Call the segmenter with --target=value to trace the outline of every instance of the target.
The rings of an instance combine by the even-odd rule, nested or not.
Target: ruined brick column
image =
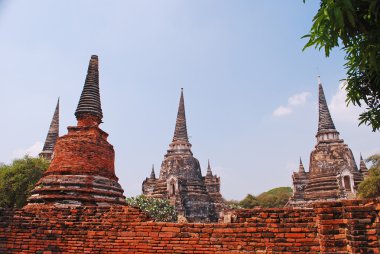
[[[42,179],[37,183],[28,200],[28,205],[37,204],[66,205],[96,205],[100,206],[119,205],[125,205],[125,198],[121,187],[115,174],[114,165],[114,151],[113,146],[107,142],[108,134],[99,128],[103,116],[101,106],[99,88],[98,57],[94,55],[91,58],[86,79],[84,86],[75,115],[78,121],[77,126],[72,127],[68,127],[68,134],[59,138],[55,146],[54,157],[49,168],[45,173]]]

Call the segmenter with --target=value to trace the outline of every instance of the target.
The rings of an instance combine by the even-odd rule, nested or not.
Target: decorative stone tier
[[[199,161],[195,158],[193,156],[190,150],[186,149],[183,152],[181,149],[177,150],[170,147],[162,163],[160,173],[159,179],[155,179],[147,178],[142,185],[144,195],[156,198],[168,199],[172,205],[174,205],[178,214],[186,217],[189,222],[203,222],[218,221],[218,212],[215,208],[215,204],[213,199],[208,193],[204,179],[202,176]],[[172,145],[182,141],[177,141],[170,143]]]
[[[123,191],[114,172],[114,153],[113,146],[107,142],[107,138],[108,134],[103,131],[97,126],[85,126],[81,127],[68,127],[68,134],[58,139],[55,148],[55,155],[53,161],[41,180],[37,184],[28,200],[29,204],[42,203],[60,205],[97,205],[101,206],[114,204],[125,205],[125,198],[123,195]]]
[[[312,152],[310,158],[310,168],[308,184],[307,184],[304,195],[305,201],[314,200],[331,200],[343,198],[353,198],[356,194],[358,184],[363,180],[363,176],[358,170],[351,151],[345,143],[341,142],[335,143],[319,143]]]
[[[126,204],[122,189],[115,174],[114,161],[115,156],[113,146],[107,142],[108,134],[99,128],[103,116],[100,99],[99,84],[98,57],[94,54],[90,60],[86,79],[76,112],[77,126],[68,127],[68,134],[62,137],[58,138],[54,150],[54,157],[48,169],[32,191],[32,195],[29,197],[27,207],[33,206],[37,204],[43,204],[55,206],[105,206],[124,205]]]
[[[8,210],[0,209],[0,253],[5,254],[21,253],[28,254],[93,253],[184,253],[192,254],[199,253],[209,254],[220,253],[300,253],[325,254],[334,253],[343,254],[366,253],[378,254],[380,249],[380,200],[348,200],[350,201],[318,203],[314,204],[312,208],[287,208],[240,210],[231,215],[234,219],[232,223],[209,224],[205,223],[159,223],[153,221],[136,209],[127,206],[105,207],[56,208],[49,206],[38,205],[20,210]]]

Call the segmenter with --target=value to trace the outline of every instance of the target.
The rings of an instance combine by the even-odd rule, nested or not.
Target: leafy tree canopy
[[[139,195],[139,196],[127,198],[126,200],[128,205],[138,208],[143,211],[147,213],[150,217],[155,219],[156,221],[169,222],[175,222],[177,219],[177,215],[174,206],[170,205],[169,200],[163,199],[153,198],[147,197],[143,195]]]
[[[244,199],[239,202],[239,205],[243,208],[253,208],[259,206],[259,203],[256,197],[250,194],[247,194],[247,195]]]
[[[13,208],[13,207],[20,208],[24,206],[29,195],[31,191],[36,183],[42,176],[44,172],[48,167],[49,163],[47,160],[39,158],[34,158],[27,156],[23,158],[14,160],[11,164],[7,165],[4,164],[0,166],[0,207],[4,207]]]
[[[292,194],[292,189],[289,187],[278,187],[262,193],[256,197],[250,194],[249,194],[239,203],[241,207],[245,208],[262,207],[272,207],[270,208],[278,207],[282,207],[285,205]]]
[[[309,38],[309,40],[303,49],[313,46],[319,50],[323,49],[327,58],[334,47],[342,47],[346,54],[345,59],[346,61],[345,66],[347,74],[345,88],[347,92],[347,98],[345,102],[360,106],[363,104],[367,105],[365,110],[359,117],[359,125],[363,123],[372,126],[373,131],[380,130],[380,14],[380,1],[372,0],[321,0],[319,9],[313,19],[313,23],[309,33],[302,38]]]
[[[360,197],[364,198],[368,198],[379,197],[380,195],[380,154],[377,154],[372,156],[367,159],[367,162],[372,162],[372,165],[370,169],[369,168],[369,173],[362,183],[359,184],[358,192]]]

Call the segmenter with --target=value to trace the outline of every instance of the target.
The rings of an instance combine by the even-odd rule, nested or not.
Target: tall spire
[[[305,173],[305,171],[302,161],[301,157],[300,156],[299,169],[299,173]]]
[[[188,138],[186,122],[185,109],[184,103],[183,88],[181,88],[181,95],[179,104],[177,117],[176,122],[175,131],[174,133],[173,142],[176,141],[183,141],[188,142]]]
[[[154,164],[152,164],[152,168],[150,176],[150,179],[156,179],[154,168]]]
[[[319,85],[319,118],[318,131],[325,130],[335,130],[335,126],[331,117],[327,104],[325,96],[322,85],[319,78],[318,87]]]
[[[369,172],[368,171],[368,169],[363,159],[361,153],[360,155],[360,172],[365,173]]]
[[[57,139],[59,136],[59,97],[58,99],[54,113],[49,129],[44,145],[42,152],[38,156],[43,157],[46,159],[51,160],[53,155],[54,149]]]
[[[207,174],[208,176],[212,176],[212,171],[210,165],[210,161],[208,160]]]
[[[87,75],[81,96],[76,110],[75,115],[78,120],[91,116],[95,116],[97,124],[100,124],[103,116],[101,106],[100,96],[99,89],[99,81],[98,60],[98,56],[92,54],[89,64],[88,68]]]
[[[320,82],[320,78],[318,75],[319,98],[319,117],[317,137],[318,142],[335,141],[339,140],[339,133],[336,129],[330,114],[326,100],[321,81]]]

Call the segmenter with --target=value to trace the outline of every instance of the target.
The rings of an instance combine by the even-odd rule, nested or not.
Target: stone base
[[[126,205],[125,196],[123,196],[123,190],[117,181],[100,176],[84,175],[46,175],[37,183],[28,200],[28,204],[52,204],[56,206],[75,206],[92,205],[99,206],[122,205]]]

